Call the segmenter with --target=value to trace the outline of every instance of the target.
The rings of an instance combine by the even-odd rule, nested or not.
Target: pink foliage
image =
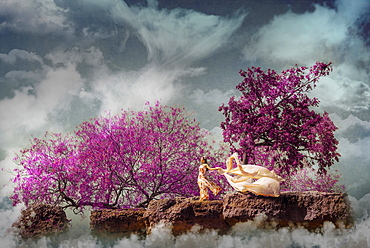
[[[282,187],[282,191],[311,191],[316,190],[314,191],[331,192],[345,192],[345,187],[339,183],[341,175],[336,171],[329,173],[330,172],[323,173],[319,173],[312,168],[307,167],[307,168],[300,169],[296,171],[290,176],[289,180],[285,181]]]
[[[148,105],[144,111],[123,111],[118,115],[94,118],[79,125],[73,135],[47,134],[45,139],[35,139],[31,141],[31,147],[22,151],[16,160],[21,166],[14,180],[16,184],[15,193],[12,197],[14,204],[24,201],[27,205],[33,202],[42,202],[61,205],[73,208],[77,211],[82,211],[86,205],[95,208],[116,208],[130,206],[146,206],[151,200],[166,197],[182,196],[186,197],[198,195],[197,176],[200,157],[204,155],[211,156],[212,145],[207,141],[208,132],[201,129],[196,121],[183,108],[165,107],[156,102],[155,106]]]
[[[16,175],[13,181],[16,185],[14,190],[15,194],[11,198],[14,204],[23,202],[27,205],[36,202],[54,203],[57,204],[64,201],[64,193],[69,191],[79,180],[76,176],[75,170],[78,169],[78,158],[76,149],[78,142],[74,137],[68,135],[64,136],[60,134],[55,134],[45,133],[45,139],[34,138],[31,142],[30,148],[21,150],[19,155],[14,159],[21,167],[21,169],[15,169]],[[78,193],[73,191],[74,194]]]
[[[237,151],[243,158],[244,163],[263,165],[284,177],[288,177],[292,172],[305,166],[317,165],[320,173],[324,173],[333,163],[339,159],[340,154],[336,152],[338,142],[334,136],[334,131],[337,129],[326,112],[322,114],[314,112],[314,108],[318,106],[319,100],[306,94],[315,88],[320,77],[328,75],[332,70],[331,63],[324,63],[318,62],[310,68],[304,67],[293,67],[279,74],[272,70],[264,71],[260,68],[253,67],[239,73],[245,79],[236,87],[242,95],[230,99],[228,105],[223,105],[218,109],[225,115],[225,121],[220,124],[223,131],[224,141],[232,145],[232,152]]]

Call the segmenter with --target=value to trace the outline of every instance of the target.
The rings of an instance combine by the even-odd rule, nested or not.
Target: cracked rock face
[[[197,196],[192,198],[187,198],[165,199],[154,201],[150,203],[144,216],[147,220],[147,232],[149,233],[154,227],[160,223],[172,226],[172,234],[177,235],[187,232],[195,225],[199,225],[200,230],[208,229],[212,229],[216,230],[220,233],[224,233],[229,229],[229,225],[223,220],[222,210],[223,202],[222,200],[204,201],[199,201]]]
[[[324,222],[328,221],[333,223],[338,227],[351,227],[353,223],[352,215],[348,199],[346,194],[338,193],[329,193],[312,191],[306,192],[284,192],[278,197],[270,197],[258,196],[251,194],[243,194],[239,193],[229,194],[224,198],[223,211],[223,215],[226,222],[230,225],[251,220],[262,214],[266,216],[266,222],[264,222],[267,226],[273,222],[276,227],[297,226],[302,226],[309,230],[314,230],[323,226]]]
[[[166,199],[152,201],[147,208],[131,209],[110,209],[92,210],[90,217],[90,227],[93,234],[112,236],[127,236],[132,234],[145,235],[151,232],[156,225],[161,224],[172,227],[172,235],[179,235],[188,232],[194,227],[201,232],[210,229],[222,234],[228,233],[235,224],[249,221],[253,221],[258,226],[265,228],[296,227],[298,226],[315,231],[324,226],[324,222],[332,222],[337,228],[349,228],[353,226],[353,219],[350,205],[346,194],[311,191],[307,192],[284,192],[278,197],[272,197],[258,196],[251,193],[244,194],[240,193],[227,194],[222,200],[199,201],[199,197]],[[68,230],[69,222],[63,209],[57,206],[40,204],[35,204],[22,211],[21,217],[12,225],[22,238],[34,238],[62,233]]]
[[[102,209],[100,210],[92,210],[90,217],[90,227],[93,234],[103,236],[107,235],[110,236],[119,235],[117,236],[128,234],[126,235],[137,234],[146,234],[146,229],[145,218],[143,218],[144,212],[145,214],[145,209],[118,209],[120,210],[112,209]]]
[[[294,227],[300,226],[310,230],[316,230],[322,227],[326,221],[330,221],[336,226],[342,228],[350,228],[353,224],[352,215],[350,205],[346,194],[338,193],[330,193],[311,191],[309,192],[284,192],[278,197],[271,197],[257,196],[251,193],[247,194],[237,193],[227,194],[223,200],[203,201],[199,201],[198,197],[186,198],[164,199],[153,201],[149,204],[148,208],[137,210],[133,209],[115,210],[94,210],[91,215],[91,220],[90,224],[91,228],[97,232],[101,232],[121,234],[140,233],[150,233],[155,226],[161,223],[165,225],[172,226],[172,234],[177,235],[188,232],[193,226],[198,226],[200,231],[208,229],[216,230],[220,234],[227,233],[233,225],[243,222],[250,221],[263,216],[263,221],[259,221],[258,225],[265,228]]]
[[[23,238],[35,238],[55,234],[59,234],[64,232],[68,230],[69,222],[67,218],[66,214],[61,207],[57,206],[42,204],[33,204],[21,212],[21,216],[12,226],[16,231]]]

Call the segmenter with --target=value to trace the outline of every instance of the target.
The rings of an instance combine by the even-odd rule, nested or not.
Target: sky
[[[370,60],[370,0],[331,0],[327,1],[291,0],[136,0],[1,0],[0,5],[0,165],[2,169],[0,178],[0,195],[10,195],[12,189],[8,181],[16,164],[11,160],[19,150],[28,146],[30,137],[41,137],[46,131],[68,133],[82,122],[110,111],[117,114],[121,109],[142,109],[146,101],[153,102],[159,100],[164,105],[184,106],[188,111],[192,111],[202,127],[212,132],[217,139],[221,139],[220,123],[224,118],[217,108],[237,93],[234,87],[243,80],[237,71],[253,66],[273,69],[279,72],[294,66],[311,66],[317,61],[332,62],[334,70],[329,76],[322,78],[312,94],[321,101],[318,111],[327,111],[338,128],[335,134],[339,142],[340,162],[332,166],[341,173],[350,195],[359,198],[370,192]]]

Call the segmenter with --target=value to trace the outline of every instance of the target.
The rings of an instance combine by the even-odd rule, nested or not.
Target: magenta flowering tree
[[[113,193],[118,205],[136,205],[146,206],[151,200],[161,197],[186,196],[194,196],[197,192],[196,179],[200,156],[208,150],[208,144],[204,138],[209,134],[200,129],[198,124],[183,108],[164,107],[157,103],[154,107],[149,106],[147,110],[137,112],[127,111],[115,116],[107,118],[98,118],[93,121],[82,123],[76,133],[81,140],[80,155],[82,162],[95,168],[94,174],[104,178],[109,177],[106,181],[112,185],[104,186],[103,182],[99,185],[101,192],[93,195],[107,195],[106,199],[112,199],[111,194]],[[105,189],[113,187],[115,191]]]
[[[197,176],[200,157],[204,155],[212,156],[211,145],[206,138],[209,134],[200,128],[198,123],[182,108],[163,106],[156,102],[155,106],[148,106],[144,111],[123,111],[117,115],[94,118],[79,125],[73,135],[66,135],[54,134],[51,139],[34,139],[29,149],[23,150],[16,160],[21,167],[13,181],[16,183],[15,194],[11,197],[15,203],[22,202],[29,204],[35,202],[41,202],[55,204],[81,211],[87,206],[95,208],[117,208],[129,206],[146,206],[151,200],[165,197],[188,196],[198,195]]]
[[[300,169],[293,172],[289,179],[285,182],[284,189],[292,191],[310,191],[314,190],[326,192],[345,192],[345,186],[339,183],[339,181],[341,176],[338,171],[334,171],[329,173],[317,173],[317,171],[309,167],[305,167],[307,168]]]
[[[37,202],[52,203],[58,204],[65,201],[74,195],[67,193],[79,183],[78,173],[79,169],[76,148],[78,144],[77,140],[70,136],[64,136],[57,134],[46,133],[44,139],[35,138],[31,140],[31,144],[29,148],[20,151],[20,154],[14,160],[20,165],[20,169],[15,169],[16,175],[13,181],[16,185],[14,190],[14,194],[11,198],[14,205],[23,202],[27,205]],[[78,192],[71,191],[75,194]]]
[[[318,62],[310,68],[304,67],[293,67],[279,74],[272,70],[264,71],[260,68],[253,67],[239,73],[244,79],[236,88],[241,92],[240,97],[232,97],[227,105],[222,105],[219,109],[225,117],[225,121],[220,124],[223,131],[224,141],[232,145],[233,151],[237,151],[243,158],[243,163],[259,164],[274,170],[285,177],[297,169],[307,166],[317,165],[320,173],[325,172],[341,155],[336,151],[338,142],[334,136],[334,131],[337,129],[326,112],[321,114],[314,111],[315,107],[318,107],[319,100],[306,94],[315,88],[320,77],[328,75],[332,69],[331,63],[324,63]]]

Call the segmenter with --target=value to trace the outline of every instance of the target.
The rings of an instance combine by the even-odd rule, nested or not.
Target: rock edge
[[[107,234],[128,235],[134,233],[144,235],[150,233],[155,226],[161,223],[172,228],[172,234],[179,235],[188,232],[194,225],[198,225],[200,231],[211,229],[215,230],[220,234],[225,234],[237,223],[252,221],[256,218],[262,216],[263,221],[258,222],[258,227],[267,228],[295,227],[301,226],[311,231],[315,231],[321,228],[325,222],[331,222],[338,228],[349,228],[353,226],[353,217],[347,194],[341,193],[330,193],[314,191],[306,192],[284,192],[278,197],[270,197],[258,196],[251,193],[246,194],[238,193],[227,194],[223,200],[199,201],[197,197],[154,200],[150,203],[147,209],[93,210],[90,217],[90,227],[94,234],[101,235]]]

